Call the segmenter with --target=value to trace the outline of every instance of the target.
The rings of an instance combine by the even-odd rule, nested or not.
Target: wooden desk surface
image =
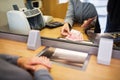
[[[9,54],[21,56],[27,57],[36,56],[39,52],[45,48],[46,47],[42,46],[36,50],[35,51],[33,50],[28,50],[27,47],[27,43],[25,43],[14,41],[2,39],[0,39],[0,53]]]
[[[50,28],[45,28],[40,31],[40,34],[42,37],[55,38],[61,37],[61,32],[60,34],[61,30],[60,32],[62,26],[60,27],[49,29]],[[84,33],[83,28],[81,28],[79,24],[75,24],[72,28],[73,29],[80,31],[83,35],[84,40],[88,40],[88,38],[86,34]],[[64,20],[59,18],[54,18],[53,22],[54,21],[57,21],[63,23]]]
[[[85,71],[82,71],[69,68],[55,64],[53,64],[51,71],[52,72],[50,72],[54,80],[120,80],[120,60],[114,59],[112,59],[111,64],[112,65],[108,66],[97,64],[96,56],[94,56],[92,55],[90,59],[89,63]],[[23,56],[27,57],[34,56],[38,53],[43,49],[44,49],[44,46],[42,46],[36,50],[35,51],[29,50],[27,49],[26,44],[27,43],[25,43],[14,41],[2,39],[0,39],[0,53],[4,53],[14,55]]]

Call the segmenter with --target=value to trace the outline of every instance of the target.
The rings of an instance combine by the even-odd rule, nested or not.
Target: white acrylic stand
[[[29,33],[27,44],[27,48],[30,49],[34,50],[40,47],[41,46],[41,42],[40,33],[38,30],[31,30]]]
[[[113,39],[101,38],[100,40],[98,52],[97,61],[99,64],[110,65],[112,53],[113,45]]]

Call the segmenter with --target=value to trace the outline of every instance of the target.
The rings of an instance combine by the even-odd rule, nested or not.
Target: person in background
[[[0,80],[53,80],[49,73],[50,67],[51,69],[51,64],[48,58],[44,57],[45,56],[39,57],[21,57],[8,55],[4,54],[0,54]]]
[[[88,27],[91,23],[91,22],[95,21],[95,27],[94,32],[96,33],[100,33],[101,32],[100,27],[98,20],[98,15],[94,5],[90,3],[82,2],[79,0],[69,0],[68,9],[66,14],[65,23],[62,28],[61,30],[61,34],[65,36],[69,35],[70,31],[70,30],[72,27],[75,21],[76,22],[82,24],[81,27],[85,27],[87,29],[85,30],[90,29]]]
[[[107,15],[107,22],[105,32],[120,32],[120,0],[108,0],[107,9],[108,14]]]

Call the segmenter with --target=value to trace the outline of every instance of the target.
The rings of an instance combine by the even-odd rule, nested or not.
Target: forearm
[[[14,56],[5,54],[0,54],[0,58],[13,64],[17,65],[17,61],[19,57],[18,56]]]
[[[68,23],[67,22],[63,24],[65,25],[63,26],[68,26],[70,31],[72,28],[72,26]]]
[[[74,22],[73,19],[74,18],[65,18],[65,21],[63,22],[67,23],[72,27]]]
[[[41,69],[34,72],[34,80],[53,80],[51,76],[48,71],[49,70]]]
[[[73,25],[74,13],[73,7],[74,8],[72,0],[69,0],[68,8],[65,19],[65,23],[69,23],[71,27]]]

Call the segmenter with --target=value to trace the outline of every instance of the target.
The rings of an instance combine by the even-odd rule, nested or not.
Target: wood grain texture
[[[44,46],[42,46],[39,48],[35,50],[31,50],[27,49],[27,43],[25,43],[14,41],[2,39],[0,39],[0,53],[9,54],[21,56],[28,57],[36,56],[43,48],[44,50]]]
[[[58,4],[58,0],[42,0],[43,4],[42,10],[43,14],[48,15],[50,15],[54,17],[63,18],[64,19],[66,14],[68,3],[60,4]]]
[[[69,68],[56,64],[53,64],[50,73],[52,76],[54,80],[120,80],[120,60],[116,59],[112,59],[111,62],[110,66],[100,65],[102,64],[97,64],[97,60],[96,56],[92,55],[89,62],[87,67],[85,71],[82,71]],[[25,43],[14,41],[4,39],[0,39],[0,53],[2,53],[14,55],[29,57],[34,56],[38,53],[43,49],[46,47],[42,46],[36,50],[35,51],[29,50],[27,49],[26,44],[27,43]]]

